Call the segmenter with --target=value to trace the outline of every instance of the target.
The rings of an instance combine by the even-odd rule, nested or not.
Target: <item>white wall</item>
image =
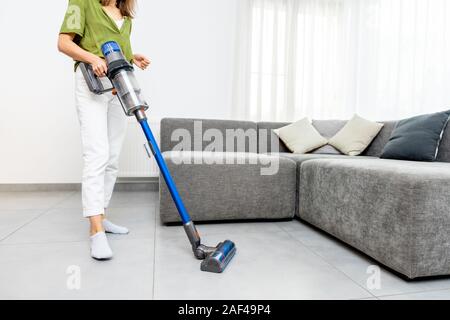
[[[79,131],[73,96],[73,83],[72,62],[56,51],[57,35],[68,1],[4,1],[0,9],[0,29],[3,30],[0,51],[1,70],[0,79],[0,184],[33,183],[76,183],[80,181],[82,164]],[[139,72],[138,77],[151,106],[149,118],[177,117],[228,118],[231,113],[231,90],[235,17],[237,0],[140,0],[138,16],[134,22],[133,39],[134,51],[147,54],[154,61],[150,72]]]

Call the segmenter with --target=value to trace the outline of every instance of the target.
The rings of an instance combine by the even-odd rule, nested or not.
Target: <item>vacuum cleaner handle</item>
[[[96,76],[91,65],[83,62],[82,61],[79,65],[80,70],[81,68],[82,73],[90,91],[97,95],[101,95],[114,89],[112,85],[110,88],[105,88],[103,84],[100,79]]]

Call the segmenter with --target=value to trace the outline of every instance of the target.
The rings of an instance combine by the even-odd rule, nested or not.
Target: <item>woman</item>
[[[98,96],[90,92],[78,65],[81,62],[89,63],[98,77],[104,77],[107,72],[107,66],[101,51],[102,44],[108,41],[115,41],[120,45],[127,60],[144,70],[150,65],[150,61],[143,55],[133,54],[130,42],[130,37],[135,4],[135,0],[69,0],[69,4],[59,36],[58,49],[75,60],[75,99],[81,130],[84,163],[82,189],[83,216],[90,219],[91,255],[94,259],[103,260],[111,259],[113,255],[105,233],[128,234],[128,229],[114,224],[105,218],[105,211],[109,204],[117,177],[118,171],[118,161],[125,133],[127,120],[116,97],[110,93]]]

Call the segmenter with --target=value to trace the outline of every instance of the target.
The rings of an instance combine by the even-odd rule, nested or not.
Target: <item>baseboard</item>
[[[0,184],[0,192],[40,192],[63,191],[81,191],[81,184],[74,183],[72,184],[70,183],[66,184]],[[115,191],[127,191],[132,192],[147,191],[151,191],[155,192],[159,190],[159,177],[153,177],[151,178],[119,178],[117,182],[115,187]]]

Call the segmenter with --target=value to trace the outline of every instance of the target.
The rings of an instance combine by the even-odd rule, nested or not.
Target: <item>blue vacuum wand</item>
[[[116,92],[119,100],[127,116],[135,116],[137,120],[140,124],[150,146],[151,151],[154,156],[181,218],[186,233],[192,246],[195,257],[202,261],[200,270],[210,272],[219,273],[223,272],[236,253],[236,246],[232,241],[228,240],[221,242],[215,247],[211,247],[203,245],[199,234],[181,198],[153,134],[148,123],[145,111],[149,108],[148,103],[142,98],[141,91],[134,74],[134,68],[125,58],[119,45],[113,40],[102,45],[102,51],[108,66],[108,71],[107,76]],[[97,94],[103,94],[104,92],[111,91],[112,88],[105,89],[102,83],[95,75],[89,65],[82,63],[80,66],[87,83],[91,91]]]

